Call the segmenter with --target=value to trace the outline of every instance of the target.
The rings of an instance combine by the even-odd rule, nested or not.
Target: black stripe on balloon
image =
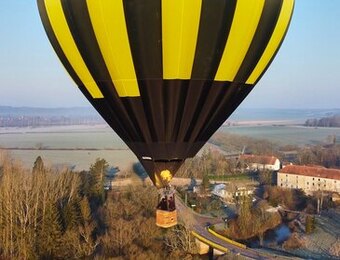
[[[115,91],[113,91],[111,87],[112,83],[107,81],[103,82],[96,82],[104,95],[104,99],[107,105],[107,114],[105,118],[104,118],[107,122],[107,117],[111,121],[113,120],[114,123],[110,123],[108,122],[111,127],[115,132],[116,126],[122,128],[124,133],[123,134],[127,139],[121,138],[127,141],[133,141],[131,140],[142,142],[144,141],[142,133],[134,123],[132,122],[131,117],[126,110],[120,98]],[[102,112],[105,113],[105,111]]]
[[[104,60],[94,32],[92,26],[87,7],[86,1],[76,1],[62,0],[62,5],[65,17],[67,21],[70,30],[78,49],[92,76],[96,81],[112,81]]]
[[[96,110],[112,129],[124,140],[131,140],[132,138],[126,130],[119,118],[115,114],[116,112],[112,110],[111,106],[105,98],[96,99],[92,98],[91,94],[89,93],[84,85],[80,85],[78,86],[80,90],[87,99]]]
[[[166,119],[165,129],[166,131],[166,142],[173,142],[177,139],[180,125],[184,109],[185,101],[187,94],[188,90],[189,80],[164,80],[164,96]]]
[[[44,0],[37,0],[38,8],[42,22],[44,26],[47,35],[57,55],[65,68],[68,72],[75,83],[79,86],[83,85],[82,81],[79,78],[73,69],[71,65],[67,59],[57,39],[50,22],[48,17]],[[89,94],[87,90],[86,89],[86,93]]]
[[[190,82],[190,88],[188,98],[186,101],[186,108],[188,108],[187,112],[182,119],[188,120],[189,124],[184,124],[186,128],[185,128],[185,136],[184,141],[189,142],[193,141],[192,137],[194,131],[196,131],[197,124],[200,124],[201,115],[204,113],[203,109],[206,103],[209,102],[208,98],[211,94],[216,92],[217,89],[211,89],[212,80],[206,81],[202,81],[194,80]],[[192,97],[191,93],[196,92],[197,97]],[[191,116],[188,119],[188,113]]]
[[[138,79],[161,79],[163,75],[162,70],[162,35],[161,6],[161,0],[126,0],[123,1],[125,17],[130,46],[136,74]]]
[[[115,131],[121,138],[126,139],[131,139],[131,135],[129,137],[124,129],[121,125],[119,121],[115,120],[115,118],[111,116],[112,112],[110,107],[104,99],[93,99],[91,95],[81,81],[73,69],[66,57],[55,35],[47,15],[45,4],[45,0],[38,0],[38,6],[41,18],[47,34],[50,41],[54,49],[65,68],[78,86],[80,90],[90,103],[95,107],[98,112],[108,124],[114,126]]]
[[[257,83],[262,77],[267,70],[274,59],[277,53],[281,47],[282,44],[285,38],[289,28],[290,22],[291,24],[292,14],[294,13],[295,5],[295,0],[293,4],[293,9],[290,15],[290,18],[286,28],[283,36],[276,50],[268,63],[265,68],[260,75],[254,84],[255,86]]]
[[[184,103],[184,108],[181,120],[179,132],[177,137],[179,141],[188,142],[194,126],[197,119],[200,113],[206,98],[209,92],[209,84],[207,87],[204,80],[190,80],[188,85],[188,89],[186,95]]]
[[[149,130],[153,141],[165,141],[165,119],[162,84],[163,73],[162,64],[162,33],[161,28],[162,24],[161,19],[161,0],[128,0],[123,1],[126,24],[131,51],[144,109],[145,111]]]
[[[208,96],[206,96],[206,99],[204,104],[195,124],[195,127],[190,137],[190,142],[195,142],[197,138],[197,137],[202,130],[211,119],[212,115],[216,112],[227,93],[229,89],[230,85],[230,82],[225,82],[222,84],[218,84],[215,82],[211,82],[208,87],[210,91],[209,92]],[[225,110],[224,113],[226,112]]]
[[[132,139],[132,138],[125,129],[125,127],[118,117],[116,116],[115,111],[112,110],[111,104],[108,103],[106,99],[90,99],[89,101],[96,110],[102,117],[107,123],[118,135],[122,139],[127,141]]]
[[[262,56],[265,50],[275,28],[279,17],[282,6],[283,0],[266,0],[260,20],[251,44],[244,59],[236,76],[234,80],[236,82],[246,82],[249,77],[255,68],[258,62]]]
[[[197,142],[206,142],[210,138],[235,110],[247,96],[253,88],[253,85],[249,85],[237,83],[232,83],[228,88],[227,92],[223,98],[223,100],[211,116],[209,121],[206,122],[206,126],[201,132],[196,141]],[[222,83],[216,82],[217,85]]]
[[[202,110],[202,115],[207,114],[209,115],[204,117],[206,119],[202,125],[202,121],[198,121],[194,128],[194,132],[192,134],[192,138],[196,138],[195,140],[191,139],[190,142],[190,146],[186,147],[189,149],[185,153],[187,157],[191,157],[195,155],[203,146],[206,142],[211,136],[227,119],[238,106],[247,95],[251,91],[252,87],[247,85],[242,84],[238,84],[226,82],[213,82],[209,88],[214,89],[215,95],[217,97],[216,93],[223,93],[222,99],[218,100],[215,100],[216,102],[210,110]],[[199,128],[200,131],[198,137],[196,133]],[[204,128],[201,127],[203,124]]]
[[[165,142],[165,121],[164,96],[164,89],[163,85],[164,81],[161,79],[155,80],[157,79],[147,79],[138,81],[142,100],[147,119],[148,119],[148,125],[151,135],[152,140],[155,142]]]
[[[237,1],[235,0],[226,1],[216,0],[203,0],[202,5],[197,44],[191,78],[194,79],[214,79],[216,73],[221,60],[232,23]]]
[[[183,136],[179,135],[171,141],[156,140],[153,142],[137,142],[133,141],[129,144],[132,150],[140,159],[143,156],[149,156],[155,161],[170,161],[178,159],[180,160],[194,155],[204,144],[209,138],[225,121],[237,107],[252,89],[252,85],[248,85],[239,83],[221,82],[216,82],[210,81],[209,84],[205,81],[167,80],[159,85],[163,91],[158,92],[166,96],[176,96],[178,91],[178,96],[177,107],[168,102],[163,105],[168,114],[173,113],[172,117],[177,118],[186,113],[190,115],[191,121],[173,125],[174,129],[166,128],[166,136],[170,136],[173,131],[186,133],[186,137],[183,141]],[[136,106],[137,99],[131,99],[131,106]],[[198,95],[190,95],[190,88],[198,93]],[[207,94],[205,101],[203,98],[206,92]],[[153,127],[158,128],[158,123]],[[198,105],[202,102],[202,106]],[[149,104],[154,106],[154,103]],[[148,117],[151,115],[144,115]]]
[[[198,141],[206,140],[205,142],[219,129],[226,120],[238,107],[248,95],[252,89],[252,87],[239,87],[236,92],[232,94],[232,99],[230,103],[224,103],[224,107],[218,112],[221,114],[217,114],[214,121],[210,123],[210,127],[208,127],[207,131],[202,133],[201,139],[197,140]],[[222,112],[224,108],[227,109],[227,113],[224,113],[222,118]]]
[[[113,116],[117,117],[122,124],[125,128],[126,133],[131,139],[143,141],[143,139],[137,125],[134,125],[124,107],[117,93],[109,73],[102,55],[94,32],[92,26],[87,7],[86,1],[74,1],[62,0],[62,7],[70,30],[78,49],[92,76],[96,82],[107,102],[111,105]]]
[[[152,140],[148,125],[148,123],[141,98],[137,97],[121,97],[121,99],[127,112],[130,117],[131,120],[135,126],[138,126],[138,130],[142,134],[144,142],[148,143],[152,142]]]

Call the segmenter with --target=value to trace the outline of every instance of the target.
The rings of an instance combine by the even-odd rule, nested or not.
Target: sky
[[[299,108],[340,108],[340,0],[296,0],[294,13],[288,34],[278,54],[262,79],[242,104],[242,108]],[[0,105],[14,106],[57,107],[91,106],[83,96],[66,72],[55,54],[47,38],[40,20],[35,0],[0,0]]]

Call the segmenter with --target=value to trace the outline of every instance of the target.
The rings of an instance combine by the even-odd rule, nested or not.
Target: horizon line
[[[4,108],[23,109],[73,109],[77,108],[82,109],[92,109],[96,111],[94,107],[90,106],[52,106],[50,107],[26,105],[21,106],[5,105],[1,105],[0,103],[0,108]],[[281,107],[240,107],[235,110],[235,111],[243,109],[265,109],[272,110],[270,109],[281,110],[340,110],[340,107],[327,107],[329,108],[323,107],[291,107],[287,108]]]

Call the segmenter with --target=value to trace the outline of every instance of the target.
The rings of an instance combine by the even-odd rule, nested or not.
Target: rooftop
[[[282,169],[278,172],[281,173],[291,174],[317,177],[340,180],[340,170],[336,169],[329,169],[324,167],[316,166],[307,166],[291,165],[287,165]]]
[[[272,156],[266,156],[252,155],[242,154],[244,155],[240,155],[240,160],[250,163],[256,163],[261,164],[274,165],[277,159],[279,158]]]

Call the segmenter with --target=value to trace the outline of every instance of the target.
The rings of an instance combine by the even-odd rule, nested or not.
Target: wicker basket
[[[157,209],[156,212],[156,225],[160,227],[167,228],[177,225],[177,210],[169,211]]]

